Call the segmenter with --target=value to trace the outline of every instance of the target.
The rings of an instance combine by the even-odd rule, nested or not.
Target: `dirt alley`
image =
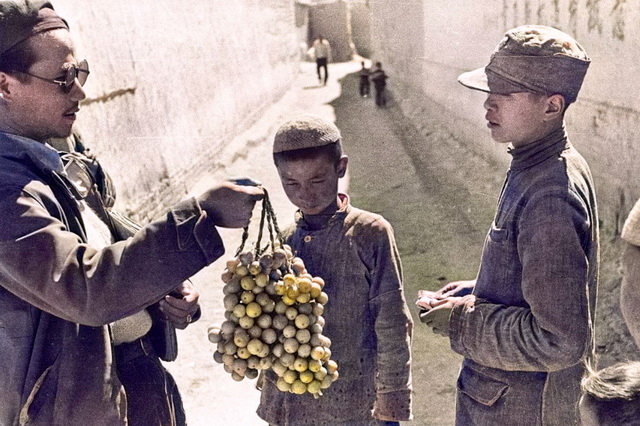
[[[434,334],[419,322],[413,305],[418,289],[435,289],[450,280],[474,278],[477,269],[484,235],[491,221],[496,200],[501,184],[502,170],[467,151],[447,129],[437,123],[420,132],[403,117],[394,98],[393,74],[389,80],[390,102],[386,108],[377,108],[373,99],[359,97],[357,73],[359,61],[330,65],[330,80],[327,86],[318,86],[314,64],[302,63],[297,84],[279,102],[267,108],[259,120],[231,143],[221,157],[230,159],[228,167],[215,173],[203,175],[201,181],[194,184],[191,193],[196,194],[211,183],[229,176],[248,175],[260,180],[269,191],[281,225],[291,222],[294,209],[283,194],[270,154],[272,137],[279,123],[298,113],[312,113],[335,121],[342,132],[346,154],[350,157],[349,172],[343,186],[348,189],[354,205],[382,214],[393,225],[401,254],[405,281],[405,294],[415,322],[413,349],[414,421],[406,424],[425,425],[448,425],[453,423],[455,381],[461,358],[449,348],[448,340]],[[223,237],[227,243],[227,253],[222,259],[195,276],[193,280],[200,290],[203,315],[201,320],[179,334],[179,361],[166,364],[176,378],[182,393],[190,425],[264,425],[254,412],[260,398],[253,381],[234,382],[212,358],[215,346],[207,341],[206,330],[211,323],[223,321],[221,272],[224,260],[232,256],[240,241],[240,231],[224,231]],[[250,229],[256,231],[259,215],[257,210]]]

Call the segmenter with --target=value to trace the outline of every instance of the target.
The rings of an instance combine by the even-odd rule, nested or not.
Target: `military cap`
[[[552,27],[537,25],[525,25],[508,30],[491,56],[489,63],[486,67],[461,74],[458,78],[459,82],[469,88],[490,93],[505,94],[520,92],[532,92],[550,95],[555,94],[562,94],[568,103],[575,102],[591,60],[581,45],[569,35]]]
[[[66,21],[59,17],[54,10],[50,2],[39,0],[0,0],[0,54],[2,54],[16,45],[34,35],[46,31],[56,29],[69,29]]]
[[[310,115],[300,115],[282,124],[277,131],[274,139],[273,152],[276,153],[308,148],[318,147],[341,141],[341,137],[339,129],[331,122],[316,116]]]

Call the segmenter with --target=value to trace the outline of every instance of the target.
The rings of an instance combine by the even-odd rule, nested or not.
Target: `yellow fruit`
[[[272,323],[272,318],[269,314],[263,313],[258,317],[256,321],[258,325],[259,326],[263,329],[267,329],[271,327]]]
[[[249,273],[255,276],[256,275],[260,274],[262,270],[262,268],[259,262],[257,261],[253,261],[248,267],[248,269]]]
[[[280,300],[280,301],[277,302],[274,311],[278,314],[285,314],[285,313],[289,306]]]
[[[311,299],[311,295],[308,293],[301,293],[296,297],[296,301],[299,303],[306,303],[310,301]]]
[[[312,282],[311,287],[309,293],[313,299],[316,299],[322,292],[322,288],[318,283],[314,282]]]
[[[299,279],[297,284],[298,288],[301,293],[309,293],[311,289],[312,285],[312,283],[310,279],[306,278],[302,278],[300,279]]]
[[[288,297],[287,295],[283,295],[282,298],[282,302],[286,304],[287,305],[291,306],[295,304],[296,302],[296,300]]]
[[[248,275],[249,273],[248,269],[247,267],[243,265],[239,265],[236,269],[235,271],[235,275],[239,277],[243,277]]]
[[[311,335],[308,329],[302,329],[297,331],[295,335],[295,336],[299,343],[303,344],[307,344],[310,340]]]
[[[247,330],[251,328],[254,325],[255,321],[254,319],[245,315],[245,316],[239,318],[239,325],[243,328]]]
[[[314,373],[310,371],[306,370],[301,372],[300,373],[300,379],[303,383],[307,384],[313,381],[314,379]]]
[[[241,293],[240,298],[241,302],[245,304],[246,305],[254,301],[256,296],[255,295],[255,294],[250,291],[245,291]]]
[[[256,369],[259,367],[260,359],[260,358],[254,355],[252,355],[249,359],[245,360],[247,361],[247,369]]]
[[[329,298],[326,292],[321,292],[319,296],[316,297],[316,301],[324,305],[328,302]]]
[[[320,361],[324,358],[325,350],[322,346],[316,346],[311,349],[311,353],[310,354],[312,359]]]
[[[256,282],[252,276],[245,276],[241,279],[240,283],[241,287],[245,290],[249,291],[253,290],[256,286]]]
[[[321,389],[326,389],[330,387],[332,382],[333,382],[332,377],[331,375],[326,375],[322,380],[321,385]]]
[[[283,329],[283,333],[282,333],[285,338],[292,338],[296,336],[297,330],[294,325],[288,325]]]
[[[247,361],[242,359],[235,359],[232,365],[233,370],[240,375],[244,375],[246,371],[247,367]]]
[[[278,360],[274,360],[271,366],[271,369],[280,377],[282,377],[287,370],[288,372],[288,368],[286,366],[282,365],[280,361]],[[264,358],[267,359],[269,358]]]
[[[325,281],[320,277],[315,277],[311,280],[314,282],[320,285],[320,286],[322,289],[325,285]]]
[[[287,288],[283,281],[279,281],[274,284],[275,292],[276,294],[280,296],[284,296],[286,294]]]
[[[307,384],[307,391],[312,394],[316,394],[320,393],[321,389],[321,382],[317,380],[313,380]]]
[[[307,387],[305,383],[304,383],[300,380],[295,380],[291,385],[290,392],[300,395],[305,393],[307,391]]]
[[[339,377],[339,370],[338,372],[337,370],[333,372],[330,377],[331,377],[332,382],[336,381]]]
[[[301,372],[306,371],[308,368],[308,362],[305,358],[297,357],[294,362],[293,366],[296,371]]]
[[[296,357],[291,353],[284,352],[280,357],[280,360],[281,364],[287,367],[292,367]]]
[[[262,349],[263,345],[264,345],[260,340],[256,339],[252,339],[247,343],[247,348],[252,355],[258,355]]]
[[[251,354],[247,348],[248,347],[241,347],[243,348],[238,348],[236,355],[240,358],[243,359],[249,359],[251,355]]]
[[[258,317],[262,314],[262,310],[259,304],[255,302],[250,302],[246,307],[246,315],[252,318],[256,318]]]
[[[262,357],[260,360],[259,365],[259,369],[262,370],[266,370],[270,368],[272,368],[272,361],[270,357]]]
[[[316,317],[321,316],[323,315],[324,311],[324,305],[317,303],[315,304],[314,304],[312,312]]]
[[[269,282],[269,276],[263,273],[260,273],[255,277],[255,281],[258,286],[261,287],[266,287]]]
[[[295,276],[292,274],[288,273],[283,276],[283,280],[284,284],[288,287],[293,285],[295,284],[297,280]]]
[[[236,333],[234,336],[233,341],[235,345],[239,348],[246,347],[249,342],[250,339],[249,335],[245,332],[241,333]]]
[[[311,346],[307,344],[301,344],[298,349],[297,353],[299,357],[306,358],[307,358],[310,356]]]
[[[297,286],[298,285],[293,284],[295,285],[288,286],[286,293],[286,296],[292,299],[296,299],[299,294],[299,290]]]
[[[286,370],[282,377],[287,383],[291,384],[298,380],[298,372],[294,370]]]
[[[304,314],[301,314],[296,316],[294,322],[297,328],[300,329],[305,329],[310,325],[309,316]]]
[[[328,374],[333,374],[338,368],[337,362],[334,360],[330,360],[326,362],[326,367]]]
[[[330,349],[327,347],[324,348],[325,353],[323,358],[322,361],[329,361],[332,353]],[[334,361],[333,361],[334,363],[336,362]],[[337,369],[337,364],[336,367]]]
[[[238,303],[240,304],[235,305],[232,311],[233,315],[234,315],[239,318],[245,316],[246,312],[246,306],[242,304]]]
[[[327,375],[328,374],[326,369],[325,367],[321,367],[319,371],[315,372],[315,378],[318,380],[322,381]]]
[[[282,392],[287,392],[290,390],[291,386],[292,385],[288,383],[281,377],[279,377],[276,383],[277,388]]]
[[[299,345],[298,341],[294,338],[289,338],[284,341],[283,345],[286,352],[292,354],[297,353],[299,346]]]
[[[312,359],[308,361],[308,370],[314,373],[315,373],[319,372],[322,366],[322,364],[319,360],[313,359]]]

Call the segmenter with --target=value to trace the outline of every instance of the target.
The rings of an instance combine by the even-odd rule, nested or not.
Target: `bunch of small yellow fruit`
[[[252,379],[257,377],[260,370],[273,370],[278,377],[276,384],[279,390],[299,394],[309,393],[320,396],[339,376],[337,363],[331,359],[331,340],[322,334],[325,323],[322,315],[329,296],[323,291],[324,279],[308,274],[302,259],[294,256],[290,247],[285,244],[257,258],[250,252],[245,252],[228,261],[222,277],[226,321],[219,325],[210,325],[208,332],[209,341],[218,345],[213,357],[237,382],[246,377]]]

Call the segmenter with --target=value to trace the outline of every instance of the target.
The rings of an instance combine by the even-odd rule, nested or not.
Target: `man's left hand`
[[[165,314],[168,320],[172,322],[175,327],[179,329],[185,329],[196,317],[199,311],[199,292],[189,281],[185,281],[174,291],[180,295],[179,297],[176,293],[176,297],[169,295],[165,296],[159,303],[160,310]]]

